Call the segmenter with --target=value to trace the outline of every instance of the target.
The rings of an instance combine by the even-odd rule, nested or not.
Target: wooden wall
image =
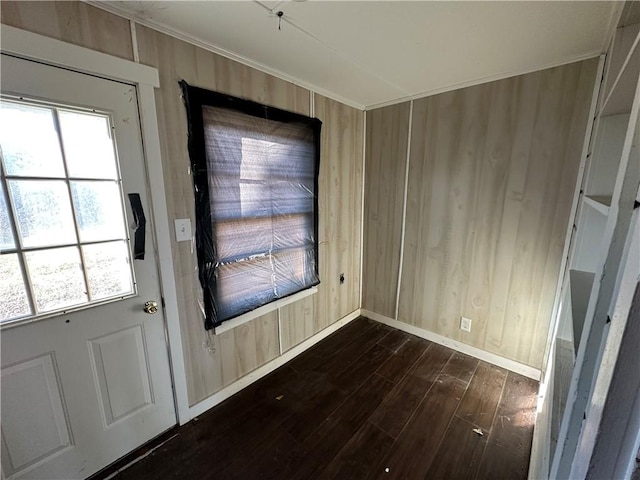
[[[363,308],[393,318],[397,308],[399,320],[538,368],[543,354],[590,97],[596,68],[595,59],[414,101],[409,138],[409,102],[367,112],[363,284]],[[317,294],[217,336],[203,331],[195,255],[189,243],[172,243],[190,403],[195,404],[358,308],[360,284],[363,113],[302,88],[155,31],[137,25],[140,62],[159,68],[162,86],[156,93],[168,205],[170,217],[194,219],[193,196],[186,145],[186,115],[177,84],[179,80],[308,115],[312,100],[323,127],[320,187],[320,255],[321,285]],[[2,2],[0,22],[131,60],[134,50],[128,21],[81,2]],[[461,314],[473,320],[472,334],[462,333],[458,327]],[[405,193],[407,150],[410,141],[409,182]],[[402,243],[403,206],[407,195],[406,226]],[[404,251],[401,279],[399,275],[401,247]],[[346,283],[340,285],[339,274],[344,272]],[[395,302],[400,282],[400,303]]]
[[[317,294],[280,309],[281,335],[283,352],[287,350],[360,307],[360,266],[361,238],[363,133],[364,113],[327,98],[316,94],[314,98],[315,116],[323,122],[321,144],[319,215],[319,254],[321,283]],[[345,276],[345,283],[340,283],[340,274]]]
[[[133,61],[133,49],[129,21],[81,2],[62,1],[29,2],[19,1],[2,1],[0,8],[1,23],[67,42]]]
[[[365,188],[364,238],[363,275],[363,307],[391,318],[395,317],[398,276],[400,257],[403,209],[405,186],[410,106],[409,102],[367,112]]]
[[[537,368],[541,367],[586,126],[598,59],[590,60],[446,93],[414,101],[412,113],[404,249],[397,320]],[[401,232],[398,231],[406,157],[407,128],[399,124],[398,109],[408,110],[406,105],[367,113],[367,143],[365,205],[366,232],[363,308],[394,318]],[[473,319],[471,334],[459,330],[460,316]]]
[[[362,153],[364,113],[254,69],[137,24],[137,37],[140,62],[158,68],[162,87],[156,91],[156,97],[169,217],[195,219],[193,190],[188,161],[186,113],[178,83],[182,79],[193,85],[226,93],[306,115],[310,114],[312,100],[315,105],[315,115],[323,121],[320,182],[319,186],[320,216],[320,283],[318,294],[263,316],[217,336],[204,330],[201,309],[201,291],[198,280],[196,256],[189,242],[176,243],[172,237],[172,246],[190,405],[197,403],[267,362],[348,314],[359,308],[362,193]],[[132,60],[133,50],[129,21],[80,2],[2,2],[1,14],[3,23]],[[345,284],[339,284],[339,273],[345,274]]]

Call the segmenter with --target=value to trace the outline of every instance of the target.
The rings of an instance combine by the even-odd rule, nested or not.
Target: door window
[[[110,117],[108,114],[65,106],[55,106],[3,97],[0,106],[0,300],[0,323],[66,311],[98,302],[124,297],[136,292],[123,205],[123,196]]]

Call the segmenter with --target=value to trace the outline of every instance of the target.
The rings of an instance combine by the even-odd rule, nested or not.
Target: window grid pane
[[[69,199],[67,182],[63,180],[18,180],[8,179],[10,197],[13,204],[19,239],[22,247],[30,247],[34,248],[73,244],[77,243],[71,204]]]
[[[122,220],[122,205],[120,199],[120,187],[116,181],[77,181],[70,181],[76,222],[81,242],[108,240],[125,239],[126,232]]]
[[[18,111],[35,112],[42,118],[49,116],[57,142],[52,142],[51,128],[47,134],[49,152],[54,159],[61,158],[62,171],[33,168],[27,161],[27,169],[8,171],[4,155],[6,138],[0,135],[0,170],[2,174],[0,181],[0,249],[4,250],[0,262],[0,269],[11,281],[1,288],[11,288],[13,301],[0,311],[0,323],[56,313],[134,294],[135,282],[124,209],[122,190],[111,131],[111,121],[106,115],[19,102],[5,102]],[[74,128],[82,124],[83,119],[89,120],[79,133],[90,140],[73,138]],[[73,160],[76,177],[71,177],[66,151],[68,147]],[[5,125],[7,116],[4,108],[0,121]],[[103,150],[97,152],[88,148],[95,144]],[[93,172],[91,168],[97,161],[102,163]],[[21,160],[21,153],[18,149],[13,156]],[[66,133],[62,130],[63,117],[66,121]],[[39,132],[31,130],[30,134],[35,138]],[[57,143],[57,152],[49,151]]]
[[[43,176],[51,178],[64,178],[64,172],[62,158],[57,135],[54,114],[52,108],[2,100],[4,101],[0,105],[0,140],[3,152],[3,161],[6,173],[10,175],[29,176]],[[38,139],[36,142],[31,134],[34,130],[38,130]]]
[[[118,175],[113,141],[111,136],[109,119],[103,115],[94,115],[63,110],[58,110],[58,121],[60,128],[61,141],[63,146],[67,176],[71,178],[83,178],[117,180]],[[91,158],[91,162],[87,162],[86,158]]]
[[[54,251],[45,249],[24,253],[38,312],[46,312],[75,306],[87,303],[88,299],[87,291],[78,247],[62,247]]]
[[[126,241],[118,241],[96,244],[82,246],[83,256],[91,300],[98,300],[115,296],[124,291],[131,291],[133,287],[130,271],[130,259]]]
[[[0,302],[0,318],[7,319],[17,318],[31,314],[30,300],[28,296],[28,290],[25,285],[23,273],[19,255],[18,253],[0,255],[0,278],[2,278],[2,282],[0,282],[0,298],[2,298],[2,302]]]
[[[3,182],[0,182],[0,251],[9,250],[13,250],[16,246],[11,219],[9,212],[9,207]]]

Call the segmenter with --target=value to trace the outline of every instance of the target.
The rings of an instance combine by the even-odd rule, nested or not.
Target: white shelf
[[[565,477],[579,464],[578,475],[585,476],[583,465],[588,465],[589,453],[594,445],[579,435],[585,418],[594,432],[601,423],[594,415],[593,379],[599,376],[599,365],[592,361],[599,356],[608,331],[602,317],[607,305],[611,304],[612,287],[622,266],[616,259],[622,258],[623,241],[617,237],[618,226],[626,226],[630,213],[628,202],[632,186],[637,187],[638,173],[633,162],[637,162],[638,150],[625,151],[623,147],[632,141],[637,146],[638,135],[632,129],[639,99],[636,94],[640,85],[640,23],[624,26],[620,22],[614,40],[607,53],[605,78],[595,119],[591,148],[586,160],[579,208],[574,223],[575,228],[569,258],[569,270],[563,280],[563,297],[558,310],[554,365],[551,388],[554,398],[551,414],[546,413],[544,419],[551,426],[549,443],[552,454],[549,471],[543,471],[545,477]],[[614,218],[608,213],[623,206]],[[562,417],[561,424],[552,422]],[[545,467],[545,459],[537,463]],[[614,200],[609,194],[616,192]],[[566,379],[571,370],[571,380]],[[567,394],[572,401],[566,402]]]
[[[573,343],[575,351],[578,350],[585,320],[587,308],[595,274],[592,272],[588,272],[577,270],[570,270],[570,280],[571,302],[573,326]]]
[[[629,58],[629,54],[637,38],[640,31],[640,24],[635,24],[622,28],[618,28],[615,35],[612,51],[608,54],[607,63],[607,73],[606,86],[604,92],[604,98],[608,97],[619,75]]]
[[[614,191],[616,179],[628,126],[630,114],[618,114],[600,118],[594,146],[591,155],[587,181],[584,192],[591,197],[598,195],[608,194]]]
[[[571,378],[573,371],[575,359],[574,347],[572,342],[558,338],[556,341],[555,350],[553,389],[553,408],[551,430],[551,434],[552,452],[555,448],[557,440],[566,404]]]
[[[611,204],[612,198],[611,196],[593,195],[585,195],[583,198],[584,203],[604,215],[608,215]]]
[[[605,207],[600,204],[595,208],[591,205],[599,203],[590,198],[589,200],[583,200],[583,203],[589,205],[582,209],[575,238],[575,249],[573,253],[570,265],[570,269],[578,271],[595,272],[598,266],[598,261],[602,246],[603,236],[607,225],[608,215],[602,213]]]
[[[618,74],[612,84],[611,89],[602,105],[601,115],[604,116],[630,112],[636,88],[640,75],[640,36],[637,25],[632,26],[621,30],[628,30],[633,29],[632,37],[635,36],[630,50],[625,59]]]

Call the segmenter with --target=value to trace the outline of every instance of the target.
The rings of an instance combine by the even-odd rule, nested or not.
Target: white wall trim
[[[636,441],[639,431],[638,411],[633,408],[629,410],[630,415],[626,420],[626,430],[614,432],[612,428],[607,428],[607,419],[612,425],[616,423],[603,415],[606,411],[620,408],[624,413],[623,405],[628,407],[632,399],[640,400],[638,384],[629,382],[638,366],[637,357],[633,360],[624,356],[623,346],[634,337],[633,330],[627,329],[627,324],[634,321],[630,314],[635,292],[640,276],[640,213],[637,208],[633,213],[621,261],[621,266],[609,309],[611,316],[610,328],[605,340],[600,365],[595,377],[584,423],[579,438],[571,469],[571,478],[586,478],[590,464],[596,464],[600,472],[609,470],[614,478],[630,478],[631,471],[638,448]],[[623,447],[616,459],[600,454],[600,458],[593,458],[596,441],[606,439],[613,443],[618,440]],[[616,397],[614,402],[609,396],[613,386],[627,384],[625,399]],[[600,448],[599,452],[611,452],[611,449]],[[615,373],[619,374],[618,378],[614,378]],[[624,375],[625,370],[631,374]],[[622,470],[616,472],[616,467]]]
[[[129,21],[130,27],[131,36],[132,44],[132,49],[133,59],[135,63],[140,63],[139,52],[137,37],[136,23],[131,20]]]
[[[283,345],[282,328],[281,313],[281,309],[277,309],[277,316],[278,338],[278,347],[279,355],[283,355]]]
[[[636,84],[632,102],[630,115],[613,191],[611,206],[600,244],[599,258],[585,316],[581,340],[576,354],[573,372],[567,396],[567,401],[560,428],[556,450],[551,467],[551,477],[568,476],[584,423],[584,416],[593,391],[594,379],[599,372],[606,327],[600,320],[608,313],[609,305],[606,295],[613,295],[616,277],[611,274],[619,270],[620,263],[612,263],[616,257],[621,260],[623,243],[620,237],[627,220],[619,216],[626,211],[619,208],[619,202],[629,200],[620,196],[628,193],[629,177],[634,170],[628,165],[634,165],[635,157],[632,157],[635,131],[640,114],[640,81],[636,80]]]
[[[283,365],[310,348],[314,345],[346,325],[360,316],[360,309],[358,309],[332,324],[326,328],[262,366],[237,380],[209,397],[190,407],[190,413],[192,419],[200,415],[219,404],[236,393],[260,379]]]
[[[407,137],[407,141],[406,162],[404,183],[403,204],[401,224],[401,233],[400,254],[398,270],[397,282],[396,301],[394,315],[395,319],[399,319],[399,309],[403,264],[406,226],[406,219],[408,192],[409,172],[410,166],[411,144],[412,131],[413,109],[414,102],[412,99],[410,103],[408,128]]]
[[[569,219],[566,230],[561,263],[556,288],[550,323],[542,365],[542,371],[546,372],[553,342],[556,337],[559,326],[558,315],[565,283],[565,277],[568,272],[567,267],[571,253],[570,248],[573,235],[573,228],[577,221],[578,205],[580,201],[582,186],[584,181],[588,156],[590,155],[591,138],[593,134],[597,108],[603,83],[604,68],[606,55],[602,54],[599,59],[586,128],[581,154],[581,158],[575,187]]]
[[[364,239],[365,217],[365,195],[366,159],[367,129],[367,112],[363,111],[363,132],[362,165],[361,199],[361,203],[360,248],[360,273],[359,296],[359,301],[358,305],[362,308],[363,296],[364,280],[363,276],[364,272],[364,250],[365,246]]]
[[[548,69],[582,61],[599,56],[603,53],[599,50],[594,50],[582,55],[576,56],[566,60],[537,65],[530,67],[512,71],[503,72],[478,78],[464,82],[452,84],[411,95],[384,102],[382,102],[366,106],[365,110],[372,110],[388,106],[394,105],[435,95],[487,83]]]
[[[4,53],[75,71],[135,85],[137,87],[141,134],[148,181],[153,188],[149,189],[151,196],[151,215],[157,249],[160,286],[165,303],[165,334],[167,339],[177,419],[180,424],[186,423],[189,419],[187,388],[173,265],[173,260],[170,242],[171,234],[167,212],[154,90],[160,84],[157,69],[123,59],[26,31],[8,26],[2,25],[1,32],[1,48]]]
[[[145,84],[155,87],[159,87],[159,77],[157,69],[83,47],[2,24],[0,31],[2,50],[22,58],[38,61],[43,63],[126,83]]]
[[[603,101],[600,110],[601,112],[605,110],[610,100],[616,92],[617,87],[623,77],[628,66],[634,59],[636,55],[640,54],[637,48],[640,41],[640,32],[639,30],[631,47],[620,68],[620,70],[617,74],[606,97]]]
[[[478,348],[457,341],[412,325],[392,319],[383,315],[372,312],[365,309],[361,309],[361,315],[372,320],[376,321],[444,346],[479,359],[492,364],[535,380],[540,381],[541,370]]]
[[[600,55],[606,46],[600,50],[595,50],[561,61],[548,63],[487,76],[460,83],[448,85],[416,94],[368,105],[360,104],[319,86],[290,75],[282,71],[268,66],[181,31],[146,18],[138,18],[129,11],[119,6],[118,2],[94,0],[82,0],[86,3],[124,18],[134,21],[139,24],[235,61],[283,80],[315,92],[324,96],[360,110],[371,110],[383,107],[459,89],[538,71],[580,61]]]
[[[309,90],[310,104],[310,112],[309,116],[312,118],[316,117],[315,116],[315,93],[313,90]]]
[[[528,480],[540,480],[549,478],[550,431],[551,417],[551,407],[553,403],[553,375],[549,375],[542,373],[538,393],[536,412],[528,473]],[[554,364],[554,357],[552,354],[549,359],[547,371],[552,371]]]
[[[625,3],[624,1],[616,2],[616,3],[610,14],[607,30],[607,37],[606,35],[602,54],[608,51],[615,36],[619,25],[621,21]]]
[[[196,46],[219,55],[268,74],[301,87],[360,110],[364,110],[366,106],[350,100],[318,86],[297,78],[277,69],[272,68],[261,63],[230,51],[199,38],[150,19],[137,17],[127,10],[118,5],[119,2],[90,0],[84,0],[86,3],[98,8],[135,22],[141,25]]]
[[[318,292],[318,287],[315,286],[302,291],[281,299],[274,301],[234,318],[224,322],[219,326],[214,328],[213,333],[217,335],[235,328],[243,324],[253,320],[261,316],[315,294]]]
[[[567,227],[552,312],[542,365],[542,377],[540,386],[529,469],[529,478],[536,479],[542,476],[548,477],[549,471],[550,440],[547,436],[552,414],[550,406],[544,405],[547,401],[552,402],[552,387],[549,382],[553,380],[554,348],[559,326],[558,316],[562,303],[562,299],[566,282],[567,267],[572,250],[571,240],[573,235],[573,228],[576,221],[582,186],[586,172],[587,159],[590,153],[591,139],[596,123],[595,116],[600,98],[600,93],[604,80],[605,54],[600,55],[589,113],[581,155],[581,159],[572,202],[570,217]]]
[[[147,175],[150,187],[152,214],[160,275],[160,286],[164,300],[165,324],[178,423],[182,425],[190,420],[188,409],[188,393],[180,323],[179,318],[177,291],[171,246],[172,231],[168,215],[156,108],[154,87],[139,83],[138,90],[139,109],[141,113],[140,118]]]

